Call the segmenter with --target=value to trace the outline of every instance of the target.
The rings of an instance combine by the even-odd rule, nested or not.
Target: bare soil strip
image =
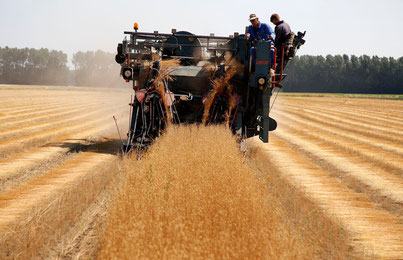
[[[400,218],[397,218],[385,211],[377,209],[375,204],[365,200],[364,196],[347,188],[336,179],[329,176],[328,173],[317,166],[297,151],[291,149],[284,141],[279,139],[273,134],[269,145],[261,145],[262,149],[265,149],[271,161],[274,165],[281,173],[297,186],[300,187],[325,210],[332,216],[342,221],[351,233],[354,238],[354,244],[360,248],[362,247],[369,255],[373,254],[378,257],[396,258],[400,258],[403,251],[403,226]]]

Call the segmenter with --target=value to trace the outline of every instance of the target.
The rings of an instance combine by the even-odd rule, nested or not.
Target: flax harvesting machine
[[[295,53],[304,42],[303,38],[305,34],[300,32],[278,50],[268,41],[249,42],[243,34],[235,33],[227,37],[208,35],[195,35],[186,31],[177,31],[173,28],[171,33],[147,32],[139,32],[135,23],[134,31],[125,31],[126,38],[118,45],[115,59],[121,66],[121,75],[125,81],[133,87],[131,106],[130,124],[126,142],[121,146],[124,153],[134,150],[140,151],[151,144],[169,124],[193,123],[206,124],[228,124],[233,133],[242,138],[246,138],[258,135],[261,141],[269,142],[269,131],[276,130],[277,122],[269,116],[271,103],[270,99],[276,89],[282,88],[281,83],[286,76],[284,69]],[[253,47],[253,53],[249,50]]]

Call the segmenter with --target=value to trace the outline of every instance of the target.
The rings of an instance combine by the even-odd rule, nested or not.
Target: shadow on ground
[[[120,139],[110,138],[104,137],[98,140],[92,140],[90,141],[86,139],[68,139],[63,142],[59,142],[48,144],[47,146],[59,147],[68,148],[70,152],[90,152],[106,154],[117,155],[121,152],[121,143]]]

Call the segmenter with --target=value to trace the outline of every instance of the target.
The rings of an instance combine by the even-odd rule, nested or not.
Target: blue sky
[[[114,1],[98,0],[0,0],[0,46],[43,48],[61,50],[69,54],[79,51],[94,50],[99,49],[115,53],[117,43],[123,39],[123,31],[132,29],[133,22],[139,22],[140,31],[149,31],[170,32],[172,28],[189,31],[196,34],[213,34],[226,36],[238,32],[243,33],[249,23],[248,19],[249,13],[256,13],[262,22],[269,23],[269,18],[272,13],[279,13],[281,18],[288,22],[294,32],[307,30],[306,45],[302,47],[299,53],[312,55],[343,54],[390,56],[397,58],[403,56],[403,0],[386,0],[382,1],[366,0],[291,0],[285,1],[257,0],[253,1],[225,0],[210,0],[198,1],[192,0],[140,1],[118,0]]]

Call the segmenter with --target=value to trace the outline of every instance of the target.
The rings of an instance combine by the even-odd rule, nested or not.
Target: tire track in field
[[[327,172],[311,162],[311,160],[289,146],[286,140],[277,138],[276,134],[272,134],[271,140],[269,145],[263,144],[258,145],[267,152],[271,167],[275,167],[281,174],[297,186],[301,187],[309,197],[318,202],[321,207],[330,215],[340,220],[345,227],[349,230],[354,238],[353,245],[357,247],[362,248],[371,256],[372,253],[378,257],[399,258],[403,250],[403,226],[400,219],[383,210],[378,209],[375,204],[367,201],[363,195],[355,192],[347,188],[336,179],[329,176]]]
[[[293,116],[289,117],[288,115],[282,115],[278,118],[282,126],[283,124],[298,129],[302,134],[314,137],[321,141],[330,143],[339,149],[346,152],[346,154],[353,154],[358,155],[362,158],[365,158],[366,161],[371,162],[382,168],[385,171],[393,173],[400,177],[403,177],[403,157],[396,154],[355,140],[347,138],[344,136],[340,135],[336,132],[325,129],[321,126],[316,124],[311,124],[306,121],[299,120]],[[318,133],[318,128],[321,131]]]
[[[375,135],[352,128],[348,128],[347,126],[341,126],[336,123],[330,122],[314,116],[304,113],[298,113],[294,111],[290,111],[282,112],[281,110],[280,115],[284,115],[284,113],[296,119],[309,125],[315,125],[320,128],[344,137],[350,139],[354,140],[385,150],[398,154],[403,157],[403,147],[400,145],[398,140],[384,140],[388,137],[383,137],[379,135]]]
[[[112,115],[116,115],[118,111],[123,111],[123,107],[120,108],[116,107],[113,111],[106,114],[102,114],[102,111],[97,111],[88,113],[86,114],[103,115],[100,117],[93,116],[90,120],[83,116],[81,117],[88,120],[82,121],[74,122],[60,126],[49,129],[48,130],[17,137],[0,141],[0,157],[6,157],[11,155],[22,151],[32,147],[43,145],[52,141],[56,140],[58,135],[65,135],[74,131],[78,131],[83,128],[87,128],[91,129],[98,126],[109,119],[112,123]],[[103,111],[111,111],[111,108],[104,108]]]
[[[301,111],[316,115],[322,116],[327,118],[333,121],[336,121],[346,123],[350,125],[354,125],[363,128],[376,132],[382,132],[387,135],[391,134],[396,138],[403,140],[403,132],[402,134],[403,125],[392,126],[393,122],[387,122],[387,125],[385,125],[385,122],[380,123],[374,122],[377,121],[373,119],[365,120],[361,117],[353,117],[342,112],[338,112],[330,110],[325,110],[302,108],[297,108],[290,106],[284,106],[288,109],[292,109],[297,111]]]
[[[100,105],[94,105],[92,106],[86,106],[66,111],[66,109],[61,113],[57,113],[54,117],[50,117],[46,116],[42,118],[43,120],[38,122],[32,121],[29,119],[27,119],[12,127],[3,129],[0,129],[0,140],[3,139],[9,138],[43,130],[49,127],[56,126],[63,124],[67,124],[77,118],[80,118],[80,114],[82,114],[82,111],[96,111],[101,109],[103,107]]]

